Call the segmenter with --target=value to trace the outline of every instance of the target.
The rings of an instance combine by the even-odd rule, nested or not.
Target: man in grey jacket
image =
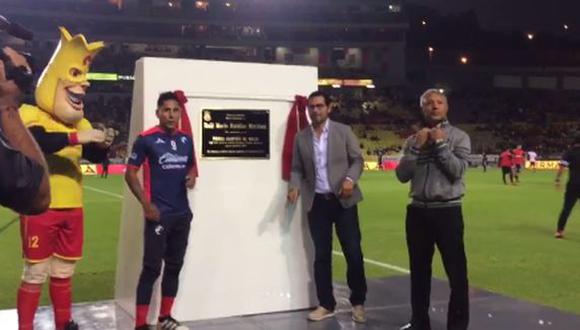
[[[359,144],[350,127],[330,120],[328,116],[331,110],[328,96],[321,92],[313,92],[308,99],[308,106],[312,125],[297,134],[294,144],[290,183],[287,197],[290,203],[296,203],[301,192],[303,208],[308,211],[308,222],[315,249],[314,271],[319,307],[309,314],[310,321],[319,321],[334,316],[336,302],[333,293],[331,260],[332,262],[332,228],[334,223],[347,263],[347,281],[351,291],[350,302],[353,307],[352,314],[353,321],[362,323],[366,321],[364,306],[367,290],[361,245],[361,236],[358,219],[357,204],[363,198],[357,183],[363,170],[363,159]]]
[[[451,294],[448,309],[447,330],[466,330],[469,322],[469,308],[467,266],[463,237],[464,228],[461,204],[461,199],[464,194],[464,175],[468,167],[468,157],[470,153],[470,139],[466,133],[450,124],[447,120],[448,105],[446,96],[436,89],[429,89],[419,98],[426,126],[406,141],[403,158],[396,170],[397,178],[404,183],[411,181],[410,190],[411,201],[407,208],[406,225],[406,234],[411,274],[411,295],[412,315],[411,322],[400,329],[431,330],[428,312],[430,296],[431,268],[435,244],[439,249],[450,284]]]

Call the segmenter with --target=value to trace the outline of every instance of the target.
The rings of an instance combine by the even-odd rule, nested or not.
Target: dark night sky
[[[497,30],[512,30],[516,29],[520,30],[539,31],[562,31],[563,24],[567,24],[571,26],[570,33],[574,32],[580,34],[580,0],[410,0],[409,2],[434,8],[444,14],[453,13],[470,10],[474,10],[479,18],[481,25],[485,28]]]

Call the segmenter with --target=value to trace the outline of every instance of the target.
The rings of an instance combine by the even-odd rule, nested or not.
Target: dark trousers
[[[350,301],[353,306],[365,304],[367,288],[361,245],[361,235],[359,226],[357,206],[343,208],[337,198],[330,194],[326,195],[316,194],[314,200],[312,208],[308,214],[309,227],[315,250],[314,273],[318,299],[321,306],[329,310],[334,310],[336,303],[333,293],[332,276],[332,262],[333,222],[336,226],[336,230],[347,264],[347,282],[351,292]]]
[[[567,185],[564,200],[564,204],[558,220],[558,231],[563,231],[565,228],[568,219],[573,208],[576,203],[580,198],[580,186]]]
[[[503,166],[502,168],[501,166],[502,172],[502,177],[504,184],[507,184],[506,179],[506,175],[509,174],[510,182],[511,183],[513,183],[514,179],[513,175],[513,171],[512,171],[511,167],[509,167]]]
[[[148,305],[150,302],[154,283],[160,274],[163,260],[165,263],[162,281],[162,297],[175,297],[178,289],[179,276],[183,263],[184,256],[186,251],[192,216],[188,215],[175,217],[164,217],[158,222],[145,220],[144,239],[144,248],[143,265],[137,289],[137,305]]]
[[[108,165],[103,165],[102,170],[101,178],[107,178],[108,176]]]
[[[440,208],[423,208],[408,206],[406,221],[406,236],[410,261],[411,285],[412,323],[417,329],[430,330],[430,322],[428,312],[430,300],[432,269],[432,261],[435,244],[439,250],[442,257],[443,264],[449,280],[451,292],[448,310],[447,330],[466,330],[469,322],[469,307],[467,265],[463,239],[464,229],[462,211],[460,206]]]
[[[519,173],[521,173],[522,169],[522,165],[518,164],[514,167],[513,174],[514,177],[516,182],[519,182]]]

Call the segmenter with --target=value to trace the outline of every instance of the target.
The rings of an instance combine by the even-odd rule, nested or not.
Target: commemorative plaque
[[[269,135],[270,131],[269,118],[269,110],[216,109],[203,109],[202,114],[202,157],[207,158],[248,158],[269,159],[270,153],[270,146]]]

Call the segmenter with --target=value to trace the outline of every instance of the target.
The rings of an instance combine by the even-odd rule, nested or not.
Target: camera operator
[[[0,204],[22,214],[37,214],[45,211],[50,203],[50,193],[47,166],[42,152],[28,130],[23,124],[18,111],[23,94],[22,87],[15,82],[16,77],[7,76],[8,68],[25,68],[29,73],[30,69],[25,57],[9,47],[1,49],[0,64]]]

